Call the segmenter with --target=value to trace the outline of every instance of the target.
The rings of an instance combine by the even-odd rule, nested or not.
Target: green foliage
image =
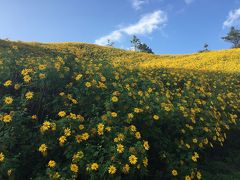
[[[143,52],[147,53],[154,54],[151,48],[146,45],[146,44],[141,42],[139,38],[138,38],[134,35],[131,41],[131,43],[135,51]]]
[[[227,179],[231,180],[235,180],[240,178],[240,171],[239,164],[240,156],[239,152],[240,144],[239,138],[238,138],[240,134],[240,129],[238,128],[232,130],[232,131],[228,133],[228,138],[226,141],[224,146],[217,146],[216,148],[208,150],[201,162],[200,168],[202,169],[204,175],[203,179],[223,180]]]
[[[233,48],[236,48],[240,47],[240,30],[235,28],[236,27],[231,27],[230,31],[228,32],[227,36],[221,38],[224,40],[233,44]]]

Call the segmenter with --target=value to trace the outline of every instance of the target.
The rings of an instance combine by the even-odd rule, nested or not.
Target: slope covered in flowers
[[[5,179],[9,176],[18,179],[80,179],[84,178],[103,179],[141,178],[166,179],[201,179],[205,177],[199,169],[199,164],[203,160],[206,149],[213,148],[218,144],[223,146],[229,131],[238,126],[240,102],[240,49],[219,51],[189,55],[167,55],[161,56],[138,53],[80,43],[55,43],[47,44],[12,42],[0,41],[0,92],[1,96],[0,111],[0,179]]]

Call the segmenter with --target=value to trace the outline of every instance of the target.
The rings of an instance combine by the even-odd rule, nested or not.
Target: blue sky
[[[14,40],[48,42],[84,42],[101,44],[105,44],[107,39],[114,41],[116,47],[127,49],[131,47],[129,42],[133,34],[137,35],[141,40],[149,45],[155,53],[162,54],[175,54],[192,53],[202,49],[203,43],[208,43],[211,50],[230,48],[231,45],[225,42],[220,38],[228,32],[230,26],[234,25],[240,28],[240,0],[67,0],[42,0],[38,1],[34,0],[0,0],[0,38],[8,38]]]

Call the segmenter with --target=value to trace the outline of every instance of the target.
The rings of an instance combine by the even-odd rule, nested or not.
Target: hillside
[[[214,175],[206,169],[214,167],[215,160],[213,154],[217,154],[222,151],[221,147],[234,151],[230,146],[228,137],[234,137],[232,133],[238,131],[240,112],[240,49],[236,49],[216,51],[186,55],[153,55],[82,43],[31,43],[4,41],[0,39],[0,179],[14,178],[19,179],[98,179],[183,179],[187,180],[196,179],[211,179]],[[239,171],[234,161],[233,169],[237,171],[233,178],[238,177]],[[227,178],[228,172],[222,176]]]
[[[109,47],[105,47],[91,44],[81,43],[34,43],[14,42],[0,41],[1,46],[17,46],[24,48],[32,48],[39,49],[39,51],[42,47],[45,51],[49,50],[53,50],[57,52],[67,51],[77,55],[84,56],[92,56],[95,58],[101,58],[105,57],[115,63],[123,63],[132,68],[160,68],[181,69],[211,72],[215,72],[240,73],[240,48],[235,49],[212,51],[203,53],[199,53],[182,55],[155,55],[143,53],[139,53],[117,49]]]

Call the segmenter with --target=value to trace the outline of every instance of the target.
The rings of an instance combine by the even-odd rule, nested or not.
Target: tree
[[[206,42],[203,47],[203,50],[198,51],[199,53],[208,52],[210,50],[208,48],[209,46]]]
[[[151,48],[149,47],[144,43],[140,43],[138,47],[139,51],[142,52],[154,54]]]
[[[208,47],[210,46],[206,43],[204,45],[204,50],[205,52],[209,51]]]
[[[107,41],[107,46],[113,47],[114,43],[115,42],[112,42],[109,38]]]
[[[138,39],[134,34],[131,41],[132,47],[133,47],[135,51],[137,51],[140,44],[141,44],[140,39]]]
[[[136,51],[148,53],[154,54],[152,50],[148,45],[147,47],[147,44],[141,42],[139,38],[138,38],[134,35],[131,41],[132,46],[134,49]]]
[[[240,30],[235,28],[236,27],[231,27],[230,31],[228,32],[227,36],[221,38],[224,40],[233,44],[233,48],[235,48],[240,47]]]

